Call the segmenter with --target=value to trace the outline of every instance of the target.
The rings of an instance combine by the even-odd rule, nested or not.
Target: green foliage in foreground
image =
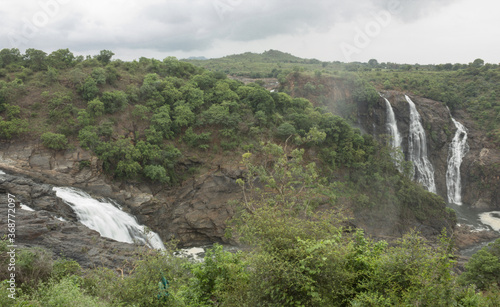
[[[376,242],[369,239],[360,231],[349,233],[339,224],[343,218],[335,211],[304,214],[303,210],[286,210],[283,202],[273,202],[268,198],[246,198],[253,203],[253,212],[243,205],[242,209],[249,214],[241,214],[233,229],[240,239],[251,244],[253,248],[249,251],[229,252],[217,244],[207,253],[203,262],[197,263],[175,256],[172,244],[164,252],[142,249],[134,261],[123,266],[126,275],[119,275],[116,271],[101,267],[82,270],[75,261],[62,259],[53,262],[44,250],[22,249],[19,253],[21,261],[17,263],[23,277],[17,285],[16,300],[2,299],[1,306],[242,306],[497,306],[500,302],[500,292],[494,287],[485,293],[478,293],[473,286],[461,286],[453,270],[454,262],[450,253],[450,242],[444,235],[438,247],[432,247],[417,233],[412,232],[390,245],[383,241]],[[3,299],[8,296],[7,241],[2,240],[0,246],[2,254],[0,276],[2,286],[0,293]],[[301,207],[304,201],[293,191],[284,191],[289,196],[297,196],[295,204]],[[164,276],[168,283],[167,294],[158,286]]]
[[[465,267],[466,271],[461,276],[461,281],[465,284],[475,284],[480,290],[487,290],[491,287],[495,287],[500,284],[500,238],[494,242],[489,244],[473,255]]]

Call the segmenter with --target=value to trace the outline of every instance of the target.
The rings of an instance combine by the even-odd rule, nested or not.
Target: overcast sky
[[[144,57],[162,59],[168,56],[183,58],[193,56],[218,57],[250,51],[260,53],[271,48],[306,58],[315,58],[325,61],[367,61],[374,58],[381,62],[433,64],[442,63],[468,63],[479,57],[490,63],[500,63],[500,41],[498,32],[500,28],[500,0],[326,0],[246,0],[56,0],[0,0],[0,49],[18,47],[23,53],[26,48],[41,49],[48,53],[54,50],[68,48],[77,55],[94,55],[104,49],[112,50],[117,58],[128,60]]]

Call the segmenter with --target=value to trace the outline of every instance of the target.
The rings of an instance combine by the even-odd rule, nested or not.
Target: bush
[[[88,102],[87,105],[87,109],[88,113],[95,117],[97,117],[103,115],[105,110],[105,106],[103,102],[102,103],[99,99],[95,99],[93,100]]]
[[[48,148],[58,150],[66,149],[68,145],[68,140],[65,135],[49,132],[45,132],[47,133],[42,134],[41,138],[42,144]]]
[[[9,139],[16,137],[25,132],[28,131],[28,127],[29,125],[27,121],[26,120],[18,119],[13,119],[9,121],[6,121],[0,120],[0,138]]]
[[[81,87],[82,96],[85,100],[89,101],[96,98],[98,93],[99,93],[99,87],[98,89],[96,80],[91,77],[88,77],[83,84],[82,89]]]
[[[132,264],[134,268],[133,273],[122,278],[117,278],[117,276],[111,269],[101,268],[92,270],[84,279],[84,288],[92,294],[107,300],[114,306],[189,306],[189,304],[184,304],[179,298],[177,294],[186,283],[188,272],[183,266],[187,260],[174,256],[172,252],[172,247],[167,247],[167,251],[160,252],[154,251],[145,251],[141,252],[137,260]],[[158,299],[159,291],[159,283],[162,279],[164,276],[169,283],[168,292],[168,296]]]
[[[85,149],[93,149],[97,147],[100,142],[100,138],[98,134],[97,133],[97,127],[93,126],[87,126],[80,130],[79,133],[78,138],[80,142],[80,146]]]
[[[192,127],[189,127],[185,132],[185,134],[182,139],[186,142],[189,146],[194,147],[205,145],[209,142],[211,133],[210,132],[206,132],[198,134],[193,131]]]
[[[144,169],[144,175],[151,180],[155,182],[166,183],[170,181],[170,179],[167,175],[167,173],[164,167],[157,165],[147,165]]]
[[[80,280],[74,276],[64,277],[64,278],[57,282],[54,280],[44,284],[39,288],[35,297],[42,306],[47,306],[62,307],[66,306],[83,307],[108,306],[108,304],[98,301],[98,299],[88,295],[80,287]]]
[[[102,85],[106,83],[106,72],[103,68],[99,67],[98,68],[94,68],[91,74],[92,78],[95,80],[98,85]]]
[[[16,278],[17,286],[28,292],[41,281],[48,280],[51,275],[52,269],[52,256],[50,252],[44,249],[38,248],[33,248],[27,249],[16,249]],[[0,242],[0,254],[1,252],[0,261],[1,266],[0,269],[0,280],[8,280],[11,272],[7,270],[9,267],[7,264],[10,258],[10,256],[6,253],[10,250],[7,247],[8,241],[2,239]]]
[[[283,139],[287,139],[290,136],[296,134],[296,130],[294,126],[291,124],[287,122],[286,122],[282,124],[277,128],[277,136]]]
[[[127,95],[125,92],[119,91],[114,91],[110,92],[104,92],[102,95],[101,99],[104,104],[104,110],[108,113],[114,113],[123,109],[127,105],[128,101]]]
[[[466,271],[461,275],[460,279],[462,283],[467,285],[474,284],[481,290],[487,290],[489,286],[496,284],[500,284],[500,238],[493,243],[491,243],[486,246],[473,255],[465,266]]]
[[[187,295],[191,304],[206,306],[211,306],[215,301],[218,305],[227,306],[242,306],[246,301],[245,297],[250,274],[247,268],[247,264],[242,258],[243,254],[240,252],[234,254],[230,252],[224,251],[221,245],[215,244],[213,248],[207,251],[204,262],[193,264],[190,267],[193,276],[190,280]]]
[[[111,114],[123,109],[127,105],[128,101],[127,95],[125,92],[121,91],[112,91],[110,92],[104,92],[101,98],[101,100],[104,104],[105,112]]]
[[[57,81],[58,81],[58,79],[59,73],[57,69],[50,67],[49,67],[46,73],[45,72],[46,77],[49,82],[49,83],[53,83]]]
[[[67,277],[73,275],[79,275],[81,272],[81,266],[76,261],[63,258],[56,260],[53,264],[52,271],[51,275],[53,279],[59,280],[65,277]]]

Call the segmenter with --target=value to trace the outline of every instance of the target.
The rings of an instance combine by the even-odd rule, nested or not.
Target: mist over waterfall
[[[391,147],[396,148],[401,148],[402,138],[397,127],[397,123],[393,109],[388,99],[384,98],[386,105],[387,121],[386,126],[390,136],[391,137],[390,142]]]
[[[138,241],[156,249],[165,249],[165,248],[158,234],[146,229],[144,225],[139,225],[133,216],[121,210],[115,205],[110,202],[104,201],[99,201],[93,198],[88,194],[80,190],[67,187],[53,187],[57,197],[61,198],[64,202],[71,206],[77,215],[80,222],[89,228],[97,231],[104,237],[110,238],[120,242],[133,243]]]
[[[467,128],[453,118],[451,118],[457,129],[454,138],[450,144],[447,162],[446,182],[448,202],[460,205],[462,204],[461,199],[461,182],[460,167],[463,159],[469,149],[467,142]]]
[[[413,162],[415,173],[415,179],[423,185],[430,192],[436,193],[436,187],[434,177],[434,169],[427,155],[427,142],[425,132],[421,123],[421,119],[414,103],[407,95],[404,96],[409,104],[410,110],[410,120],[409,131],[408,148],[409,160]]]

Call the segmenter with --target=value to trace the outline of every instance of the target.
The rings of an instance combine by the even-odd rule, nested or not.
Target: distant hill
[[[239,62],[242,61],[252,61],[256,62],[277,63],[303,63],[307,61],[306,59],[300,58],[290,54],[276,50],[270,50],[266,51],[261,54],[249,52],[243,53],[244,54],[231,55],[221,58],[221,60],[227,60]]]
[[[271,49],[262,53],[263,54],[248,52],[226,56],[221,58],[217,58],[205,60],[192,59],[182,60],[213,71],[220,71],[230,75],[244,76],[254,78],[273,77],[277,77],[279,73],[286,69],[290,71],[299,66],[306,70],[313,71],[322,69],[328,64],[316,59],[304,59],[285,52]],[[334,64],[330,64],[330,68],[334,68]],[[341,67],[335,67],[337,70]]]
[[[186,59],[189,60],[207,60],[209,59],[203,56],[196,56],[198,57],[193,56]]]

